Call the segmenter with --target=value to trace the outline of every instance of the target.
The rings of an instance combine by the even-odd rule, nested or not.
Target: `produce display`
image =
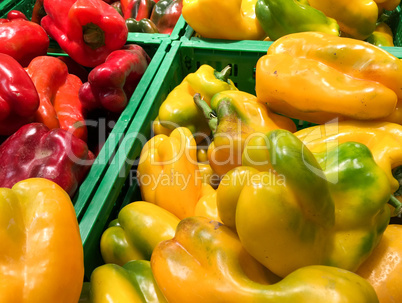
[[[402,120],[400,105],[402,98],[402,58],[400,29],[393,26],[401,9],[400,0],[360,0],[352,5],[348,1],[280,0],[240,0],[222,1],[200,0],[34,0],[26,10],[21,8],[21,2],[12,7],[0,6],[0,97],[0,238],[5,243],[0,250],[2,269],[0,276],[0,302],[63,302],[67,303],[194,302],[262,302],[395,303],[401,301],[402,253]],[[171,35],[181,15],[187,23],[186,31],[181,30],[179,39]],[[89,189],[85,179],[96,174],[96,180]],[[131,32],[142,33],[132,40]]]
[[[311,31],[320,32],[337,36],[349,37],[359,40],[366,40],[376,45],[383,46],[394,46],[393,39],[384,38],[392,34],[387,23],[388,18],[397,10],[400,0],[360,0],[352,2],[345,0],[338,1],[326,0],[236,0],[219,2],[208,0],[183,0],[182,14],[187,23],[193,28],[196,34],[204,38],[236,40],[275,40],[288,34]]]

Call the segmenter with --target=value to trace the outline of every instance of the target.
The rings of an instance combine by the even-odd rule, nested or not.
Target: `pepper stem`
[[[226,82],[228,81],[230,73],[231,73],[231,67],[232,66],[228,65],[220,72],[219,72],[215,70],[214,73],[215,77],[220,80]]]
[[[391,195],[389,202],[388,200],[388,204],[389,204],[395,208],[394,210],[393,217],[398,216],[402,213],[402,203],[393,195]]]
[[[83,39],[86,44],[92,49],[96,49],[100,47],[105,45],[105,35],[103,30],[97,25],[91,22],[83,26]]]
[[[215,113],[205,101],[201,99],[201,95],[197,92],[193,97],[194,101],[199,109],[203,112],[204,116],[208,121],[208,124],[213,134],[216,132],[218,123],[218,119]]]

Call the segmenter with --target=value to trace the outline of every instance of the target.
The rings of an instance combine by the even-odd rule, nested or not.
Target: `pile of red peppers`
[[[109,1],[95,0],[37,0],[29,20],[22,12],[14,10],[9,12],[6,18],[0,20],[0,187],[11,187],[16,183],[27,178],[40,177],[54,181],[59,185],[72,197],[84,180],[95,159],[98,143],[91,147],[90,133],[95,137],[89,130],[88,121],[97,117],[97,113],[101,112],[103,117],[110,112],[115,118],[124,110],[152,59],[139,44],[127,44],[128,29],[124,18]],[[58,57],[47,54],[51,38],[56,42],[64,54]]]

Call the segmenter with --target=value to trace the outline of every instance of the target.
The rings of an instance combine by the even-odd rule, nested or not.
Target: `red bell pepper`
[[[8,55],[0,53],[0,131],[0,135],[10,135],[20,128],[23,125],[33,121],[36,112],[39,106],[39,97],[35,87],[31,79],[24,69],[15,59]]]
[[[94,158],[93,154],[89,151],[86,143],[64,130],[59,128],[50,130],[44,125],[40,123],[31,123],[21,127],[19,130],[6,139],[0,146],[0,187],[5,187],[10,188],[16,183],[27,178],[40,177],[48,179],[53,181],[59,185],[72,197],[78,187],[84,179],[92,163]]]
[[[46,13],[43,6],[43,0],[36,0],[36,1],[33,8],[31,19],[31,21],[36,23],[39,24],[40,24],[41,20],[46,14]]]
[[[35,86],[40,98],[40,104],[35,116],[35,121],[43,123],[50,129],[58,128],[62,128],[69,131],[82,140],[86,141],[87,137],[87,130],[84,115],[84,110],[78,95],[82,82],[77,76],[68,73],[68,68],[66,64],[58,58],[49,56],[40,56],[31,61],[27,69],[27,71]]]
[[[121,0],[120,3],[121,3],[121,7],[124,19],[133,18],[134,18],[138,21],[145,18],[149,19],[153,8],[154,6],[158,1],[152,0]]]
[[[150,62],[150,58],[141,46],[133,44],[125,46],[122,50],[118,50],[111,53],[103,64],[99,65],[90,72],[88,78],[88,82],[84,83],[80,89],[79,93],[79,97],[85,109],[89,111],[98,108],[103,108],[112,112],[119,113],[123,111],[126,106],[129,99],[134,91]]]
[[[171,34],[182,12],[183,3],[182,0],[160,0],[154,7],[150,19],[155,24],[158,29],[159,33]]]
[[[39,25],[33,22],[27,20],[26,16],[21,12],[13,10],[7,14],[7,19],[0,19],[0,53],[8,54],[18,61],[23,67],[27,66],[31,60],[37,56],[45,55],[49,46],[49,37],[43,28]]]
[[[126,43],[128,32],[124,19],[112,6],[101,0],[44,0],[44,6],[47,16],[42,18],[41,24],[46,31],[70,57],[80,64],[87,67],[94,67],[103,63],[108,55],[113,51],[119,49]]]

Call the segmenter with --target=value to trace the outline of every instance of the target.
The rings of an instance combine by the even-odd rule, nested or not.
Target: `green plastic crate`
[[[37,0],[24,0],[20,1],[10,0],[3,0],[0,4],[0,18],[5,18],[8,12],[12,10],[18,10],[22,12],[30,19],[31,17],[33,8],[36,1]]]

